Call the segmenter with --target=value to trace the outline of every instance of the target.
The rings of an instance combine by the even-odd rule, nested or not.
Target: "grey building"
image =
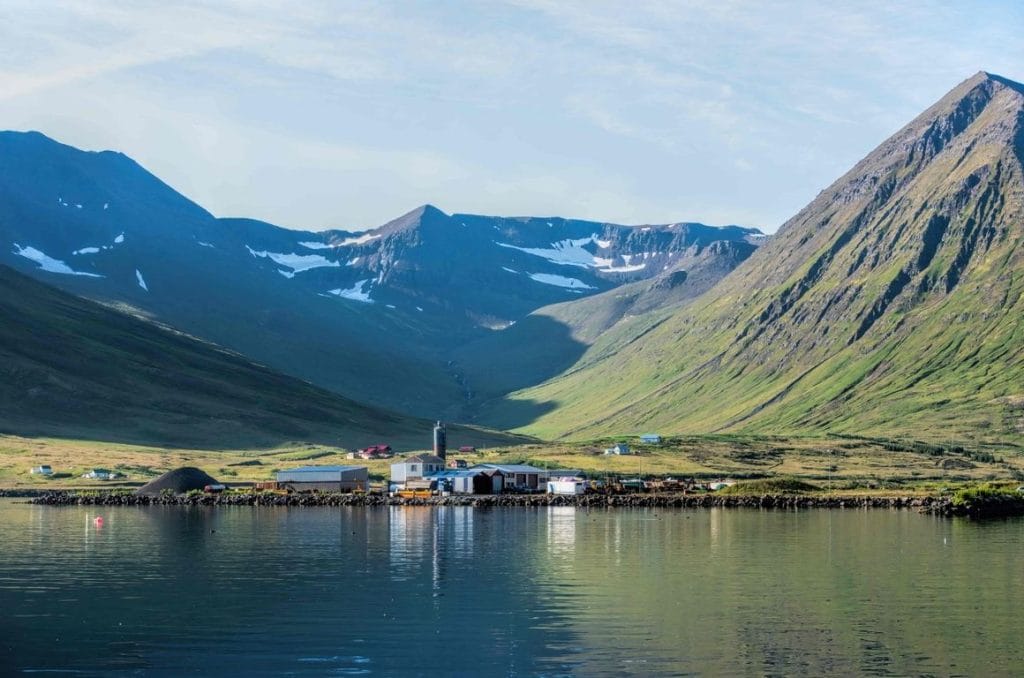
[[[306,492],[317,491],[323,492],[368,491],[369,487],[368,471],[367,467],[359,466],[309,466],[279,471],[277,475],[278,486],[283,489],[299,492]]]
[[[545,491],[548,474],[546,470],[523,464],[479,464],[469,470],[482,469],[494,469],[502,472],[504,489],[516,491]]]

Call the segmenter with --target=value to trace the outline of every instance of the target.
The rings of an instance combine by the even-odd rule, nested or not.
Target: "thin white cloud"
[[[240,213],[306,226],[377,222],[419,202],[441,202],[455,210],[559,213],[622,221],[663,221],[704,218],[770,227],[782,221],[865,152],[961,79],[982,68],[1021,78],[1024,46],[1015,33],[1024,16],[1013,2],[966,6],[926,0],[896,4],[874,0],[847,6],[807,1],[761,4],[730,0],[624,3],[607,0],[517,0],[446,4],[393,2],[246,0],[186,3],[73,1],[46,3],[9,0],[0,27],[0,117],[11,127],[39,128],[73,144],[125,150],[217,213]]]

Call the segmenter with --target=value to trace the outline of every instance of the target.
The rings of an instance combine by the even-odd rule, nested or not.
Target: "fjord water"
[[[324,508],[41,507],[7,500],[0,503],[0,675],[63,671],[79,675],[371,675],[940,674],[1000,675],[1018,673],[1024,659],[1024,520],[975,523],[928,517],[905,511],[837,511],[488,509],[446,507]]]

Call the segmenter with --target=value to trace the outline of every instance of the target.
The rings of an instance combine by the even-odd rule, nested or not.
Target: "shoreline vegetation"
[[[981,485],[962,489],[948,496],[821,493],[768,493],[737,491],[736,486],[726,493],[652,493],[564,495],[540,494],[462,495],[422,497],[401,497],[375,493],[295,493],[291,494],[237,490],[216,494],[193,492],[183,494],[141,495],[129,490],[40,490],[22,489],[0,490],[0,497],[28,499],[31,504],[51,506],[165,506],[338,507],[381,507],[385,506],[502,508],[507,507],[537,508],[570,507],[585,509],[620,508],[747,508],[793,510],[801,509],[908,509],[931,515],[983,518],[1024,515],[1024,492],[991,485]]]

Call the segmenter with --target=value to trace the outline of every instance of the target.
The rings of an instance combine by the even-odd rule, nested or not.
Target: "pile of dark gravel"
[[[218,484],[218,481],[198,468],[192,467],[182,467],[167,472],[146,484],[137,490],[137,494],[144,495],[159,495],[168,489],[175,494],[180,494],[195,490],[202,490],[206,485]]]

